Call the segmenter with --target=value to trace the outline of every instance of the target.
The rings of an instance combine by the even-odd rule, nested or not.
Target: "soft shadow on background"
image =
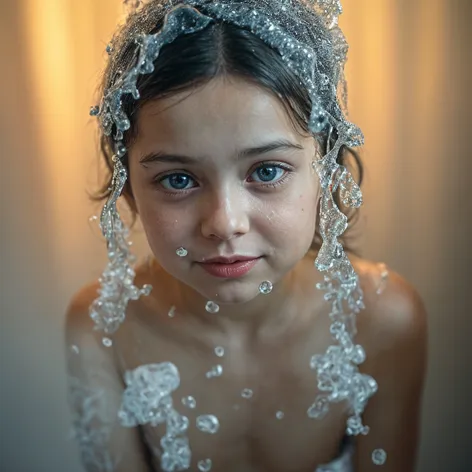
[[[88,218],[100,210],[88,202],[85,190],[93,190],[98,173],[94,120],[87,115],[105,56],[104,48],[122,11],[120,0],[0,0],[0,146],[1,256],[0,405],[0,470],[7,472],[80,472],[75,444],[70,441],[62,339],[63,317],[69,299],[81,285],[98,277],[105,264],[105,248],[96,230],[89,227]],[[468,0],[345,0],[341,24],[351,46],[347,70],[350,98],[351,119],[363,129],[367,141],[361,152],[367,172],[364,188],[365,202],[358,228],[361,235],[360,246],[365,257],[387,263],[416,286],[423,297],[429,313],[430,347],[429,367],[423,409],[422,438],[418,472],[472,472],[471,434],[472,368],[472,316],[469,307],[472,258],[469,245],[472,210],[469,192],[471,182],[471,88],[472,2]],[[147,253],[143,233],[133,235],[138,256]]]

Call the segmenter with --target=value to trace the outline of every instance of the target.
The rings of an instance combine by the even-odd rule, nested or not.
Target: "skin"
[[[139,112],[137,136],[130,149],[130,180],[136,205],[155,259],[136,268],[136,285],[153,284],[151,295],[129,303],[127,318],[113,338],[113,350],[103,348],[86,310],[96,295],[96,282],[82,290],[71,303],[66,324],[68,343],[80,346],[84,337],[97,336],[85,346],[95,345],[98,353],[90,366],[115,364],[117,386],[127,370],[146,364],[170,361],[179,367],[181,384],[174,396],[174,407],[194,424],[196,415],[212,413],[219,418],[221,428],[217,435],[206,435],[191,427],[188,434],[193,453],[192,471],[200,458],[212,457],[214,471],[237,472],[312,472],[320,465],[336,459],[349,414],[345,403],[334,404],[323,420],[310,420],[305,412],[318,393],[315,375],[308,367],[312,354],[324,352],[333,341],[329,335],[329,305],[315,286],[324,277],[312,266],[317,253],[309,249],[316,225],[316,212],[320,190],[318,177],[310,167],[316,151],[316,141],[296,130],[281,104],[273,95],[250,83],[228,78],[216,80],[193,92],[146,104]],[[419,433],[419,411],[426,361],[426,314],[421,300],[414,288],[392,270],[385,290],[379,297],[380,271],[376,263],[348,255],[359,277],[366,307],[357,317],[357,342],[365,348],[367,359],[359,370],[374,377],[380,389],[367,405],[362,421],[372,429],[369,435],[356,438],[355,472],[379,471],[370,458],[374,449],[383,448],[389,453],[383,472],[413,472]],[[263,256],[256,267],[241,279],[218,279],[203,271],[195,262],[210,257],[233,254]],[[140,455],[136,430],[116,427],[112,446],[129,461],[118,470],[148,471]],[[281,150],[238,160],[237,151],[275,139],[286,139],[301,149]],[[276,187],[264,187],[256,168],[267,163],[290,168],[289,177]],[[198,158],[192,164],[154,162],[141,164],[142,157],[158,151]],[[180,183],[187,191],[173,190],[169,180],[159,184],[158,180],[170,173],[186,173],[193,179]],[[165,430],[146,426],[142,428],[149,444],[158,445]],[[222,378],[208,380],[204,374],[219,361],[225,367]],[[189,394],[197,398],[197,410],[185,409],[178,399]],[[274,289],[270,295],[258,295],[258,285],[265,280],[273,281]],[[210,314],[203,309],[208,298],[219,302],[220,313]],[[214,346],[224,346],[226,354],[221,360],[213,353]],[[255,395],[249,400],[240,398],[243,388],[251,388]],[[119,399],[123,391],[112,387],[105,395]],[[183,245],[190,255],[180,259],[174,252]],[[280,409],[286,414],[281,421],[274,414]],[[176,307],[174,318],[168,316],[170,306]],[[278,170],[273,181],[286,174]]]

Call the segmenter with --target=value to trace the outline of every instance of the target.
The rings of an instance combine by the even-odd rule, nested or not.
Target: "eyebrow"
[[[236,159],[238,160],[246,158],[250,158],[255,156],[273,151],[286,150],[303,150],[304,148],[299,144],[295,144],[285,139],[279,139],[275,141],[266,143],[253,147],[240,150],[237,154]],[[187,155],[165,153],[161,151],[157,151],[146,154],[139,160],[140,164],[146,167],[146,164],[159,162],[166,163],[170,163],[193,164],[204,159],[196,157],[186,156]]]

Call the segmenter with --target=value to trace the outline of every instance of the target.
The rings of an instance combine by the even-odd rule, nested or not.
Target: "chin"
[[[222,279],[221,281],[205,286],[201,284],[194,284],[186,282],[189,285],[203,297],[208,300],[213,301],[221,305],[238,305],[248,303],[255,299],[259,294],[259,284],[257,284],[253,281],[245,281],[233,279]]]

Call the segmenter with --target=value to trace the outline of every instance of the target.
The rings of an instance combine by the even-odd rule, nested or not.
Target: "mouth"
[[[221,278],[238,278],[247,274],[259,261],[263,257],[239,258],[237,256],[230,258],[214,258],[199,264],[206,272],[213,276]]]
[[[255,256],[248,256],[234,255],[236,256],[226,257],[218,257],[206,259],[198,263],[205,264],[223,264],[227,265],[232,264],[238,262],[244,262],[258,259],[262,256],[257,257]]]

